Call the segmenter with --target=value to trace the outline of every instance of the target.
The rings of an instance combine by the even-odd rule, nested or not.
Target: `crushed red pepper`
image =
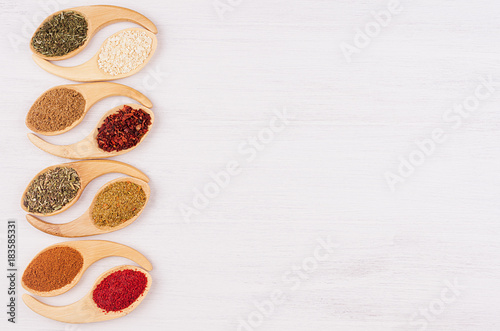
[[[97,141],[99,148],[107,152],[118,151],[124,150],[136,146],[147,132],[151,123],[151,115],[141,109],[135,109],[129,106],[125,105],[118,112],[110,115],[105,119],[102,125],[98,128]]]
[[[93,291],[93,299],[97,306],[106,312],[115,311],[120,311],[128,307],[138,299],[145,291],[147,284],[147,277],[143,272],[129,269],[125,269],[113,273],[104,278]]]

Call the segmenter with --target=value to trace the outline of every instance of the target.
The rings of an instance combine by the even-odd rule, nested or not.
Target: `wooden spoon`
[[[122,21],[126,21],[136,23],[142,26],[155,34],[157,33],[157,28],[151,21],[141,14],[135,11],[125,8],[116,6],[104,5],[94,5],[92,6],[86,6],[70,8],[55,12],[44,20],[36,30],[37,32],[41,26],[42,27],[45,22],[64,11],[72,11],[77,12],[82,15],[86,19],[88,26],[87,33],[87,37],[85,41],[81,46],[69,53],[62,56],[52,57],[46,56],[39,53],[33,48],[31,40],[30,43],[30,47],[35,56],[49,60],[61,60],[69,58],[77,54],[86,47],[93,36],[102,28],[110,24]]]
[[[57,236],[64,237],[82,237],[107,233],[119,230],[133,223],[139,216],[141,214],[147,203],[150,195],[150,189],[147,183],[138,179],[130,177],[122,177],[109,182],[100,188],[87,211],[81,216],[75,220],[64,224],[56,224],[43,221],[38,218],[28,214],[26,217],[29,223],[36,228],[46,233]],[[100,227],[96,226],[92,217],[92,213],[97,197],[105,188],[114,183],[123,181],[124,182],[132,182],[142,187],[146,196],[146,200],[144,205],[137,215],[119,225],[112,227],[108,226],[104,227]]]
[[[138,144],[130,148],[119,151],[107,152],[99,148],[96,137],[98,133],[98,129],[109,115],[119,111],[125,105],[121,105],[113,108],[104,114],[90,135],[79,142],[69,145],[56,145],[49,143],[32,133],[28,133],[29,140],[36,146],[42,150],[56,156],[71,159],[83,159],[106,158],[124,154],[136,148],[145,138],[149,133],[154,122],[154,113],[149,109],[137,104],[125,104],[135,109],[141,109],[150,114],[151,118],[151,123],[147,131]]]
[[[135,309],[142,301],[148,293],[152,283],[152,278],[148,272],[138,267],[127,265],[123,265],[111,269],[100,275],[87,295],[75,303],[65,306],[51,306],[44,303],[27,294],[23,294],[22,298],[24,302],[32,311],[50,319],[62,322],[71,323],[88,323],[109,320],[125,316]],[[147,278],[147,283],[144,292],[128,307],[116,312],[112,311],[106,312],[97,306],[93,299],[93,292],[102,280],[113,272],[126,269],[143,272]]]
[[[45,251],[57,247],[70,247],[79,251],[83,257],[83,264],[81,269],[71,282],[61,288],[50,291],[42,292],[34,290],[28,287],[21,278],[21,284],[23,288],[32,293],[39,296],[47,297],[59,295],[66,292],[72,288],[78,283],[86,269],[95,262],[104,258],[114,256],[125,257],[135,262],[148,271],[152,270],[152,266],[148,259],[136,250],[125,245],[109,241],[97,240],[85,240],[83,241],[68,241],[49,246],[36,255],[33,260],[39,255]]]
[[[70,130],[79,124],[83,119],[91,107],[97,102],[105,98],[113,96],[125,96],[133,99],[139,102],[146,107],[151,108],[152,104],[148,98],[138,91],[128,86],[116,83],[106,82],[95,82],[97,83],[77,84],[72,84],[56,86],[44,92],[40,98],[50,91],[56,89],[65,88],[74,90],[80,93],[85,100],[85,107],[83,113],[80,118],[76,120],[69,126],[61,130],[55,131],[40,131],[28,123],[28,115],[26,119],[26,126],[33,131],[39,134],[50,136],[61,134]],[[39,100],[37,99],[35,103]]]
[[[149,31],[141,28],[131,28],[122,30],[112,35],[108,39],[124,31],[141,31],[146,33],[152,40],[151,50],[147,58],[136,68],[126,73],[114,75],[110,74],[99,68],[98,63],[99,56],[101,49],[89,60],[82,64],[72,67],[65,67],[56,65],[46,60],[41,58],[34,54],[32,56],[33,60],[43,69],[50,73],[63,78],[75,81],[87,82],[94,81],[102,81],[119,79],[128,77],[140,71],[149,61],[152,57],[157,47],[157,40],[156,35]],[[103,44],[104,45],[106,43],[107,39]]]
[[[30,212],[24,204],[24,198],[29,187],[33,181],[35,179],[41,174],[51,169],[58,167],[70,167],[76,170],[80,178],[80,188],[75,198],[60,209],[54,212],[45,214],[37,213],[31,213],[40,216],[50,216],[58,214],[68,209],[78,200],[86,186],[94,179],[102,175],[109,173],[121,173],[138,178],[148,183],[149,179],[146,175],[136,168],[132,166],[122,162],[107,160],[91,160],[89,161],[85,161],[65,163],[51,166],[46,168],[38,173],[28,185],[23,194],[21,201],[21,206],[26,212]]]

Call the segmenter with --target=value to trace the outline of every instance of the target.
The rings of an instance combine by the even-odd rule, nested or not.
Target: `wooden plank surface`
[[[499,220],[500,166],[500,55],[500,5],[493,1],[368,1],[270,0],[240,1],[214,0],[157,1],[106,1],[135,10],[152,20],[158,27],[158,48],[151,62],[139,74],[117,81],[143,92],[154,104],[155,126],[140,148],[114,159],[132,164],[150,176],[151,199],[139,220],[123,230],[89,239],[116,241],[136,248],[152,262],[153,285],[147,298],[131,315],[99,325],[68,326],[34,314],[18,300],[18,323],[12,326],[3,316],[1,330],[95,330],[96,326],[112,330],[252,330],[328,331],[335,330],[428,330],[451,331],[499,329],[500,224]],[[24,120],[30,106],[47,88],[72,82],[48,74],[33,63],[27,42],[34,29],[50,12],[69,7],[96,4],[90,1],[0,1],[2,119],[0,124],[2,156],[2,219],[18,219],[19,267],[21,271],[38,251],[62,240],[38,231],[26,222],[18,200],[29,181],[41,168],[68,161],[45,153],[28,142]],[[78,127],[63,135],[46,138],[54,144],[69,144],[85,138],[105,111],[132,100],[114,96],[97,103]],[[42,300],[53,305],[70,304],[85,295],[99,274],[116,265],[132,263],[124,259],[110,257],[91,266],[75,288],[61,296]],[[119,175],[107,175],[93,181],[73,208],[46,220],[65,223],[86,211],[97,189]],[[91,58],[108,35],[134,24],[118,23],[102,29],[79,55],[57,64],[76,65]],[[2,262],[4,266],[6,226],[0,226]],[[371,37],[358,36],[358,30],[370,29]],[[0,281],[4,298],[7,281]],[[393,11],[390,18],[379,13]]]

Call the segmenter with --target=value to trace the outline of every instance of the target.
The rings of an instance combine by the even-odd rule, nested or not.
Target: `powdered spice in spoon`
[[[103,279],[96,287],[93,292],[92,297],[97,306],[106,312],[115,311],[120,311],[132,305],[144,292],[147,286],[148,279],[144,273],[139,271],[127,269],[114,272]]]
[[[26,121],[27,126],[34,131],[42,132],[53,132],[62,130],[68,127],[83,116],[85,108],[86,102],[82,94],[73,89],[65,88],[55,88],[46,92],[38,98],[32,106],[27,116]]]
[[[97,195],[92,211],[92,219],[94,220],[94,224],[99,227],[115,227],[127,221],[137,215],[145,205],[146,201],[146,195],[142,187],[139,185],[129,181],[119,181],[109,185]]]
[[[58,246],[47,250],[38,255],[28,266],[24,272],[22,280],[27,287],[33,290],[41,292],[47,292],[61,288],[71,283],[83,266],[83,257],[79,251],[73,248],[66,246]]]

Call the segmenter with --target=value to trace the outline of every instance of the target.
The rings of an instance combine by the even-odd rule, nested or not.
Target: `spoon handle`
[[[71,238],[90,236],[95,235],[102,234],[107,232],[92,225],[89,220],[90,216],[90,212],[88,211],[83,214],[83,215],[76,219],[70,222],[60,224],[47,222],[40,219],[32,215],[28,214],[26,216],[27,221],[34,227],[41,231],[55,236]]]
[[[90,297],[90,295],[87,295],[78,301],[65,306],[54,306],[48,305],[36,299],[32,296],[27,294],[23,294],[22,298],[25,304],[33,311],[47,318],[67,323],[86,323],[112,319],[115,318],[120,317],[120,315],[106,314],[101,313]]]
[[[89,19],[91,27],[94,33],[106,26],[115,22],[126,21],[138,24],[156,34],[158,32],[156,27],[153,22],[143,15],[130,9],[116,6],[106,5],[94,5],[92,6],[88,6],[72,8],[72,10],[78,11],[84,13]]]
[[[151,108],[152,104],[150,100],[144,95],[138,91],[128,86],[121,84],[109,82],[98,82],[94,83],[77,85],[84,96],[87,100],[89,108],[98,101],[108,97],[115,96],[125,96],[135,100],[141,103],[146,107]]]
[[[87,159],[99,157],[110,157],[104,151],[99,154],[103,155],[95,155],[97,154],[92,152],[97,149],[97,144],[92,136],[88,136],[88,137],[76,143],[68,145],[55,145],[48,142],[44,140],[36,135],[32,133],[28,133],[28,138],[35,146],[44,151],[50,154],[64,158],[73,159]]]
[[[87,184],[87,183],[100,176],[109,173],[121,173],[133,177],[140,179],[146,182],[149,182],[149,178],[140,170],[128,164],[122,162],[110,160],[91,160],[87,161],[76,162],[72,163],[73,167],[75,168],[82,178],[82,186]]]
[[[73,241],[65,242],[69,245],[80,251],[84,258],[84,263],[83,270],[95,262],[106,257],[117,256],[128,258],[138,264],[143,268],[148,271],[152,270],[152,265],[146,257],[136,250],[128,246],[114,242],[102,240],[83,240],[79,241]]]
[[[99,77],[99,79],[95,78],[99,75],[104,76],[97,67],[97,61],[93,58],[96,58],[97,54],[90,60],[86,62],[76,66],[70,67],[66,67],[55,65],[49,61],[45,60],[34,54],[33,53],[32,57],[35,63],[43,69],[48,72],[52,74],[69,80],[85,82],[93,81],[98,80],[108,80],[115,79],[112,77]]]

